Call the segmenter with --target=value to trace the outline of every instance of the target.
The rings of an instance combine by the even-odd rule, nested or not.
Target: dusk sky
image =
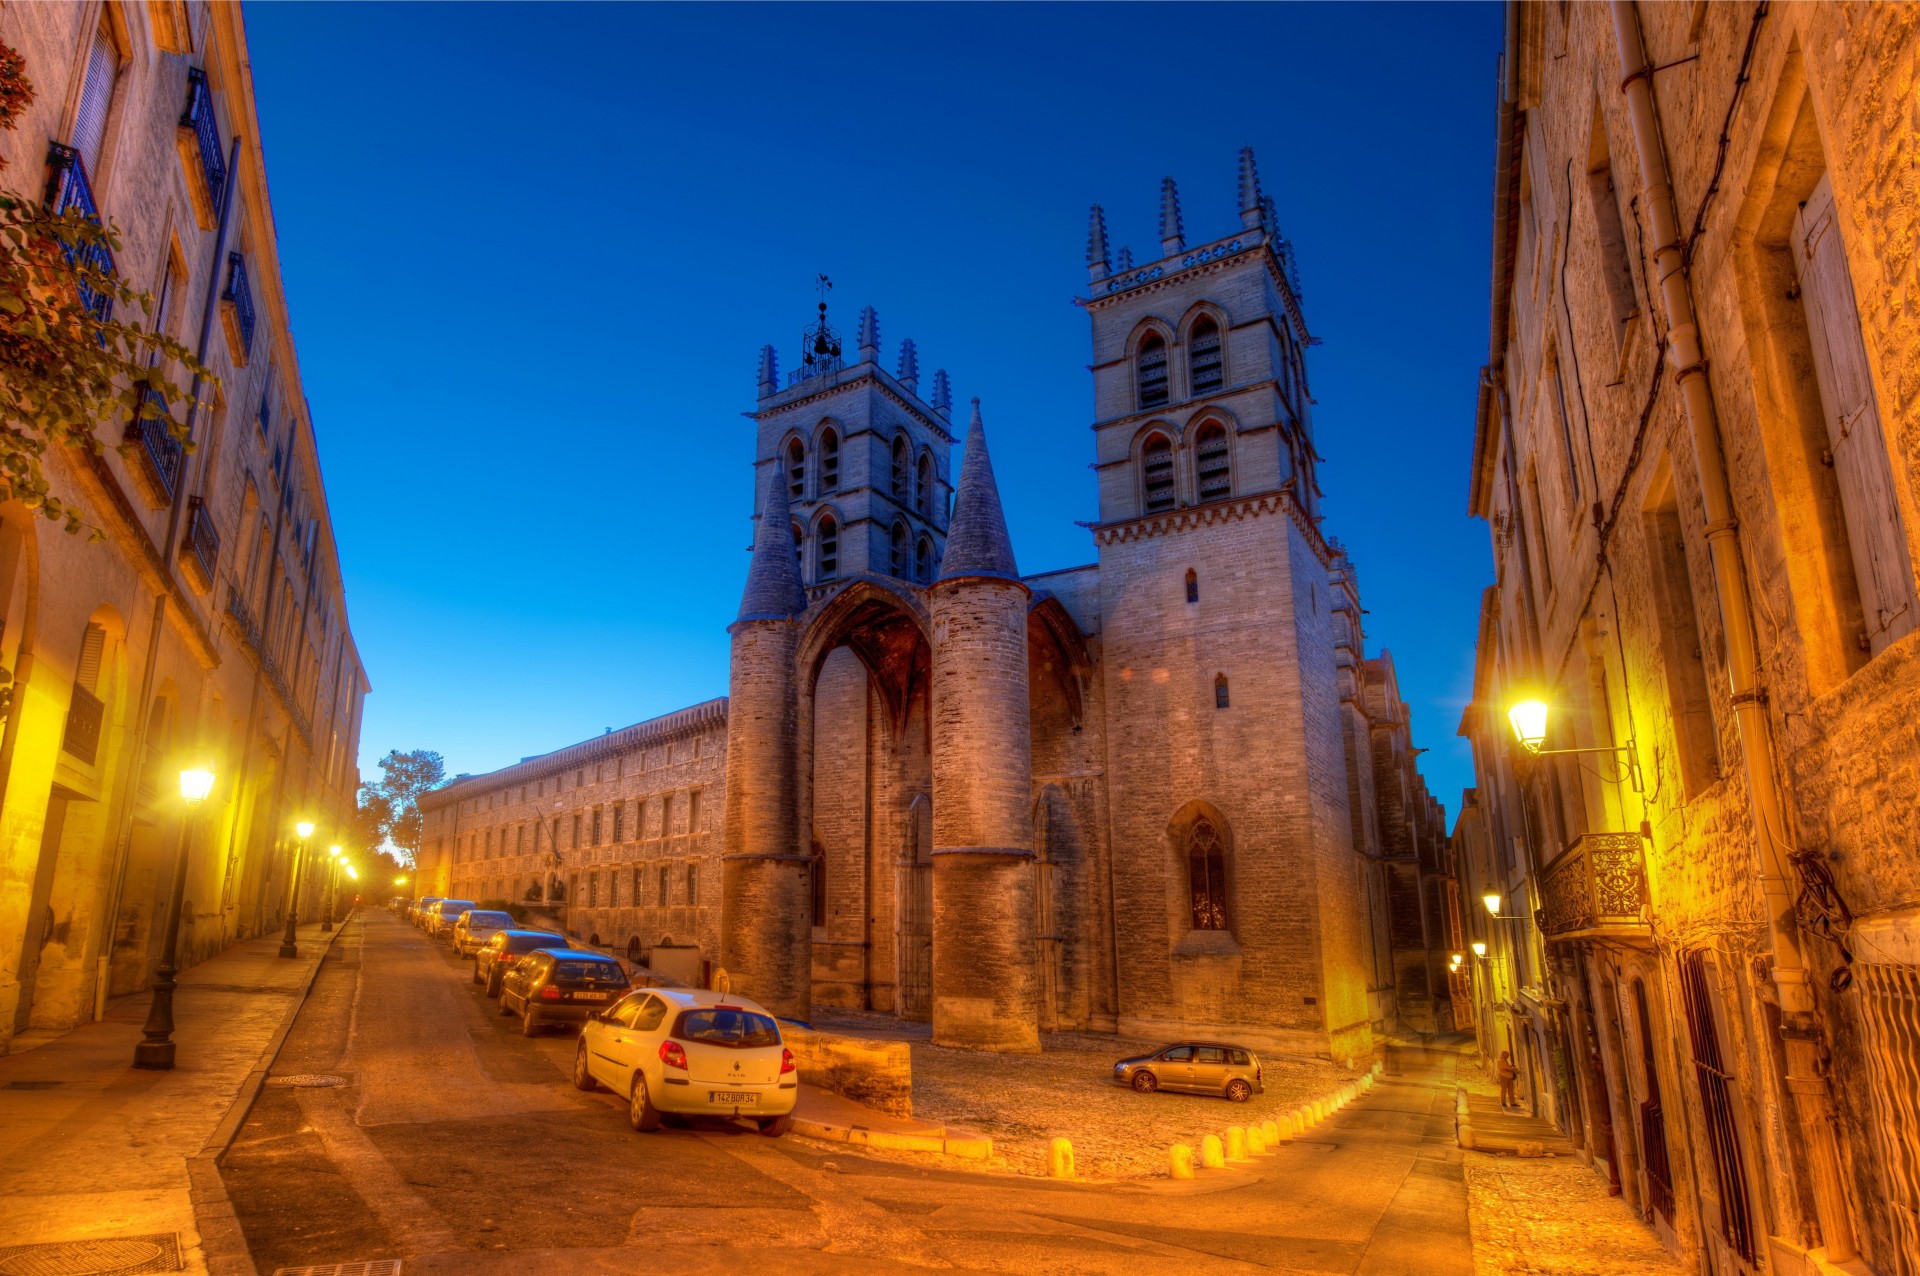
[[[1465,515],[1477,372],[1486,357],[1493,111],[1501,10],[1490,5],[663,6],[250,4],[246,13],[282,267],[338,537],[352,627],[375,690],[366,703],[362,772],[392,747],[440,750],[450,773],[485,771],[726,692],[728,635],[748,559],[755,353],[770,340],[791,369],[821,271],[834,278],[833,319],[849,342],[860,306],[878,308],[889,368],[901,336],[917,340],[924,375],[945,366],[958,404],[981,397],[1020,568],[1028,573],[1092,562],[1091,386],[1083,256],[1089,204],[1103,203],[1114,243],[1156,258],[1159,180],[1179,180],[1189,243],[1236,229],[1235,154],[1250,144],[1299,260],[1308,324],[1322,343],[1309,357],[1327,530],[1357,563],[1370,651],[1392,650],[1431,788],[1453,815],[1472,768],[1455,730],[1470,689],[1478,594],[1492,576],[1485,530]]]

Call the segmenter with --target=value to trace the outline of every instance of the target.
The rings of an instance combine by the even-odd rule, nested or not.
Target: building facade
[[[1511,5],[1497,121],[1492,342],[1480,396],[1469,501],[1490,527],[1496,580],[1483,599],[1473,703],[1462,721],[1478,770],[1453,835],[1470,907],[1484,1048],[1515,1050],[1539,1110],[1557,1120],[1691,1270],[1920,1272],[1920,864],[1914,853],[1920,797],[1920,588],[1920,422],[1915,415],[1913,168],[1920,146],[1913,96],[1920,32],[1910,9],[1891,5]],[[1549,706],[1528,748],[1508,716],[1525,699]]]
[[[1446,846],[1443,817],[1420,780],[1388,657],[1365,658],[1353,566],[1322,529],[1306,370],[1307,331],[1292,256],[1246,151],[1239,170],[1240,226],[1190,248],[1172,181],[1164,183],[1159,250],[1143,266],[1110,249],[1098,207],[1088,239],[1097,561],[1031,577],[1015,566],[977,400],[954,474],[951,384],[940,370],[924,386],[912,340],[885,367],[877,315],[864,311],[846,358],[822,308],[799,367],[782,380],[774,348],[762,349],[754,420],[755,546],[733,639],[729,697],[483,776],[463,778],[424,799],[427,879],[457,895],[521,900],[563,885],[573,930],[644,953],[699,944],[698,969],[798,1018],[823,1004],[931,1020],[936,1041],[994,1049],[1033,1050],[1046,1028],[1096,1028],[1151,1035],[1229,1031],[1263,1044],[1364,1062],[1402,1022],[1402,995],[1418,1028],[1451,1025],[1443,914],[1432,877]]]
[[[158,954],[165,902],[185,814],[175,776],[184,765],[210,765],[217,784],[191,820],[181,944],[184,965],[280,924],[290,900],[295,820],[314,819],[317,844],[348,824],[355,801],[361,702],[369,686],[348,626],[339,567],[278,264],[240,12],[233,4],[112,1],[0,8],[0,40],[23,55],[35,99],[0,138],[0,183],[110,221],[121,235],[111,270],[157,300],[155,319],[220,378],[210,406],[187,417],[193,450],[146,422],[99,422],[100,455],[51,448],[43,458],[51,487],[105,538],[92,544],[14,504],[0,507],[0,663],[12,678],[0,735],[0,1051],[21,1031],[65,1029],[100,1014],[108,996],[145,987]],[[300,912],[316,915],[312,880]]]

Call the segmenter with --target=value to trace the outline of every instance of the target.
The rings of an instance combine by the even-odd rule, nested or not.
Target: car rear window
[[[443,916],[456,916],[461,912],[470,910],[475,906],[473,901],[442,899],[439,903],[439,910]]]
[[[489,911],[471,911],[468,915],[468,922],[470,927],[485,925],[486,926],[498,927],[511,922],[511,914]]]
[[[554,963],[551,980],[557,982],[610,982],[625,985],[627,980],[620,967],[615,963],[577,960],[562,960]]]
[[[773,1019],[766,1015],[736,1007],[716,1006],[686,1010],[680,1016],[671,1035],[687,1041],[738,1048],[765,1047],[781,1044],[778,1029]]]
[[[562,946],[563,939],[559,936],[536,935],[510,936],[506,945],[510,952],[522,953],[540,949]]]

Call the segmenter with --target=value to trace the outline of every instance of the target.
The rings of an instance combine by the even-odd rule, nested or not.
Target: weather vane
[[[833,286],[829,277],[824,273],[816,275],[816,288],[819,298],[816,325],[803,333],[803,360],[796,379],[802,381],[839,370],[843,367],[841,342],[837,334],[827,321],[827,294]]]

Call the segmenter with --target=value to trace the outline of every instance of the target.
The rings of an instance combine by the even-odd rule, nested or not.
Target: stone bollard
[[[1171,1177],[1176,1180],[1191,1180],[1194,1176],[1193,1153],[1190,1146],[1183,1144],[1172,1145],[1170,1153],[1170,1169]]]
[[[1279,1123],[1271,1118],[1262,1123],[1263,1139],[1269,1148],[1275,1147],[1284,1141]]]
[[[1209,1134],[1203,1137],[1201,1148],[1201,1163],[1204,1168],[1224,1168],[1225,1160],[1221,1142],[1217,1135]]]
[[[1312,1102],[1311,1106],[1313,1121],[1316,1126],[1324,1121],[1329,1113],[1325,1099],[1317,1099]]]
[[[1374,1074],[1370,1072],[1363,1075],[1360,1079],[1360,1088],[1363,1093],[1370,1091],[1374,1083]]]
[[[1075,1175],[1074,1155],[1071,1142],[1062,1136],[1051,1139],[1049,1150],[1048,1171],[1049,1177],[1061,1179],[1072,1179]]]
[[[1261,1125],[1256,1122],[1245,1127],[1245,1139],[1249,1157],[1266,1154],[1267,1146]]]
[[[1245,1131],[1243,1127],[1237,1125],[1228,1127],[1226,1134],[1226,1159],[1231,1162],[1245,1162],[1248,1158]]]
[[[1383,1074],[1383,1062],[1376,1060],[1373,1064],[1371,1070],[1371,1075],[1377,1077]]]

